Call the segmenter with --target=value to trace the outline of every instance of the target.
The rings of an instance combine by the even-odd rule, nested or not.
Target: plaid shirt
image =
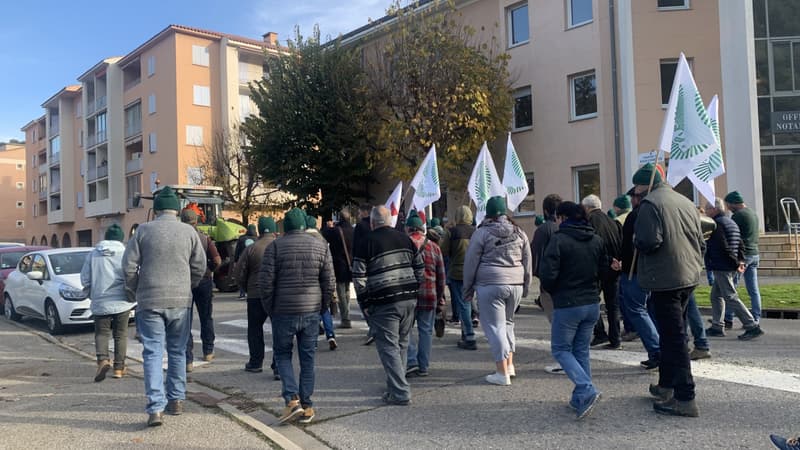
[[[428,240],[425,244],[425,236],[422,232],[415,231],[410,234],[410,237],[418,249],[424,244],[426,245],[421,251],[424,264],[424,281],[420,284],[418,295],[417,309],[422,310],[430,310],[434,309],[435,305],[441,307],[445,306],[444,294],[446,277],[443,257],[439,247],[435,242]]]

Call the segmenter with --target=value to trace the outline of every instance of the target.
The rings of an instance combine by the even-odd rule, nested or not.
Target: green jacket
[[[759,255],[759,221],[758,217],[754,211],[745,207],[734,212],[731,219],[738,225],[744,245],[744,255],[747,256]]]
[[[638,280],[643,290],[656,291],[669,291],[696,286],[700,283],[705,245],[702,234],[699,213],[692,202],[665,184],[659,184],[642,201],[635,225],[634,244],[639,252],[637,263]]]
[[[443,255],[448,261],[448,279],[459,281],[463,280],[463,270],[465,257],[474,228],[471,224],[472,220],[472,213],[468,206],[462,206],[456,210],[455,219],[456,225],[448,231],[446,236],[440,241],[440,245]]]

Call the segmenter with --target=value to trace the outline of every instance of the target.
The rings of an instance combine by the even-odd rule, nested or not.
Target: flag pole
[[[654,183],[655,175],[657,171],[658,163],[662,150],[659,148],[656,153],[656,156],[654,165],[649,182],[647,190],[648,195],[651,191]],[[638,248],[634,247],[634,251],[630,269],[628,274],[629,280],[632,280],[638,257]]]

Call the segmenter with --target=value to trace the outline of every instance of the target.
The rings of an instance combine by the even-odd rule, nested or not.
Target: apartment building
[[[800,36],[800,17],[786,18],[800,13],[791,0],[456,0],[460,20],[478,30],[477,37],[487,43],[494,37],[511,57],[508,69],[513,79],[514,112],[509,131],[529,179],[530,194],[516,215],[530,230],[533,212],[541,210],[541,199],[551,192],[576,202],[589,193],[599,194],[609,208],[613,199],[629,189],[631,176],[639,166],[640,155],[656,148],[679,54],[683,51],[691,64],[699,88],[707,103],[717,93],[720,97],[721,136],[727,174],[715,180],[718,194],[739,189],[751,207],[767,214],[766,225],[771,230],[778,228],[777,199],[783,194],[766,188],[777,172],[789,170],[780,159],[768,168],[774,146],[764,146],[770,112],[787,104],[773,101],[773,109],[767,109],[761,95],[775,91],[763,88],[768,56],[770,66],[774,57],[760,41],[773,39],[765,22],[779,18],[788,35]],[[345,43],[364,47],[379,45],[380,38],[393,22],[385,18],[343,36]],[[792,159],[792,185],[777,183],[797,196],[800,159]],[[505,157],[505,137],[490,145],[500,171]],[[778,44],[786,66],[789,54],[799,57],[781,33]],[[675,188],[699,203],[702,199],[687,180]],[[373,191],[379,202],[388,195],[396,180],[388,180]],[[792,80],[791,66],[782,75],[786,85]],[[800,151],[799,145],[796,150],[781,146],[781,155]],[[761,34],[754,35],[754,21]],[[756,101],[757,67],[759,96]],[[774,13],[778,5],[785,15]],[[762,145],[759,149],[759,118]],[[767,16],[765,4],[773,11]],[[451,195],[450,202],[462,200]],[[434,4],[422,1],[423,8]],[[762,183],[762,159],[765,163]]]
[[[129,232],[138,224],[146,221],[150,202],[134,202],[137,195],[148,195],[160,184],[201,184],[203,179],[202,167],[215,134],[228,132],[255,110],[249,95],[248,83],[263,78],[265,57],[278,54],[277,33],[268,33],[260,40],[177,25],[170,25],[125,56],[105,58],[77,77],[78,84],[65,87],[42,104],[45,115],[25,125],[27,156],[32,162],[26,178],[34,183],[27,200],[33,205],[26,229],[26,241],[60,247],[93,245],[111,224],[116,223]]]
[[[13,143],[0,143],[0,206],[3,212],[0,216],[0,241],[7,242],[25,242],[26,237],[26,191],[30,189],[26,182],[25,169],[26,163],[25,144]]]

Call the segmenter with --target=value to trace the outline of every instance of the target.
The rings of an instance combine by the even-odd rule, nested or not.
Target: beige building
[[[249,97],[248,83],[263,78],[264,56],[279,52],[276,33],[265,33],[263,41],[172,24],[125,56],[104,59],[77,77],[80,84],[66,87],[41,104],[46,114],[25,126],[27,159],[31,161],[26,178],[34,187],[28,191],[29,214],[24,236],[27,242],[59,246],[92,245],[102,237],[106,228],[116,222],[126,231],[146,220],[150,202],[134,203],[136,194],[149,195],[158,184],[202,184],[202,167],[216,134],[228,132],[255,109]]]
[[[550,193],[557,193],[566,199],[577,201],[591,192],[600,195],[608,209],[614,198],[629,189],[631,176],[639,166],[639,155],[656,148],[679,54],[683,51],[689,60],[702,95],[707,103],[717,93],[720,97],[721,134],[727,175],[716,179],[716,192],[722,196],[730,189],[740,190],[749,205],[776,217],[776,195],[762,196],[762,152],[759,152],[759,110],[756,98],[753,0],[457,0],[461,20],[478,31],[478,37],[487,42],[494,36],[511,57],[509,68],[513,81],[514,115],[510,130],[517,151],[528,174],[531,194],[517,214],[530,230],[533,212],[541,211],[541,198]],[[374,45],[393,21],[382,19],[345,35],[344,42],[360,46]],[[505,150],[505,137],[491,146],[498,170],[502,172]],[[390,180],[375,189],[376,201],[383,201],[398,180]],[[687,180],[676,188],[699,203],[702,199]],[[755,0],[756,5],[786,3],[792,0]]]
[[[26,182],[26,164],[25,145],[18,143],[0,143],[0,209],[2,213],[0,217],[0,241],[7,242],[25,242],[26,236],[26,211],[29,207],[26,201],[26,194],[31,188]]]

